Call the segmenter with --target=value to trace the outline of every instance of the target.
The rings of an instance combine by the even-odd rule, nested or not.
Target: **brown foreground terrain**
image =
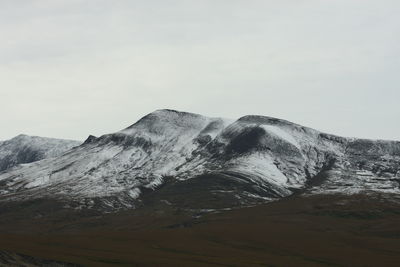
[[[193,214],[161,204],[151,210],[144,209],[101,216],[96,214],[86,216],[69,214],[49,216],[38,215],[33,216],[35,212],[26,207],[25,219],[19,211],[17,216],[12,209],[0,215],[0,251],[8,251],[0,253],[0,265],[11,265],[10,257],[23,257],[18,266],[23,266],[24,254],[35,258],[67,262],[87,266],[400,266],[400,205],[389,196],[372,195],[368,196],[335,196],[294,197],[255,207],[205,215],[193,219]],[[60,263],[32,261],[25,266],[64,266]]]

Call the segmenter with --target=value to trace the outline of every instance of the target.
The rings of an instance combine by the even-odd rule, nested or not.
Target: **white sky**
[[[1,0],[0,5],[0,139],[7,139],[22,133],[72,139],[84,139],[90,134],[99,135],[120,130],[132,124],[139,118],[156,109],[167,108],[199,113],[210,116],[234,118],[249,114],[267,115],[285,119],[327,132],[347,136],[400,140],[400,0],[223,0],[95,0]]]

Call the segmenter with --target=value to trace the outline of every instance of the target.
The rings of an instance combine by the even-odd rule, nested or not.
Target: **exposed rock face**
[[[0,197],[3,201],[12,200],[28,200],[42,197],[62,199],[78,208],[116,209],[133,207],[141,202],[148,192],[161,196],[165,193],[195,192],[201,187],[204,192],[203,197],[208,199],[214,196],[223,200],[226,208],[252,204],[291,195],[295,193],[354,193],[368,190],[391,193],[400,193],[399,185],[400,173],[400,142],[390,141],[377,141],[345,138],[327,134],[283,120],[261,116],[245,116],[235,121],[219,118],[209,118],[196,114],[166,110],[158,110],[146,116],[133,125],[119,132],[102,136],[97,138],[92,136],[83,144],[60,156],[17,168],[0,175]]]
[[[29,163],[48,158],[59,156],[68,150],[76,146],[80,145],[80,141],[64,140],[57,139],[23,135],[20,135],[7,141],[0,142],[0,172],[7,170],[19,164]]]

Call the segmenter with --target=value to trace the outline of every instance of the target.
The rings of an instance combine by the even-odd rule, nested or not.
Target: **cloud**
[[[355,0],[319,1],[314,0],[258,1],[120,1],[42,0],[38,1],[5,1],[0,3],[0,100],[1,123],[0,139],[9,138],[22,132],[30,134],[80,139],[90,134],[98,135],[122,129],[147,113],[159,108],[174,108],[212,116],[237,117],[247,114],[260,114],[280,117],[336,134],[375,138],[400,139],[400,128],[396,122],[400,116],[397,100],[400,96],[398,71],[400,55],[397,46],[400,36],[400,20],[396,12],[400,6],[399,1],[359,1]]]

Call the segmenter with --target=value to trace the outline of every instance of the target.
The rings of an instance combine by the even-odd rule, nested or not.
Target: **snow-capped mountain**
[[[50,158],[59,156],[68,150],[81,144],[81,142],[75,141],[40,137],[23,135],[19,135],[7,141],[0,141],[0,172],[7,170],[19,164],[29,163],[41,160],[46,158]]]
[[[67,202],[74,207],[112,209],[134,207],[150,194],[161,201],[171,204],[171,199],[181,196],[186,201],[200,191],[205,193],[200,198],[215,198],[224,200],[220,207],[232,207],[289,196],[295,193],[313,194],[334,193],[355,193],[367,191],[373,191],[398,194],[400,179],[400,142],[390,141],[377,141],[340,137],[327,134],[283,120],[261,116],[247,116],[234,120],[218,118],[210,118],[195,114],[168,110],[158,110],[146,116],[131,126],[119,132],[98,137],[91,136],[81,145],[72,149],[60,156],[21,166],[0,175],[0,197],[1,201],[53,198]]]

